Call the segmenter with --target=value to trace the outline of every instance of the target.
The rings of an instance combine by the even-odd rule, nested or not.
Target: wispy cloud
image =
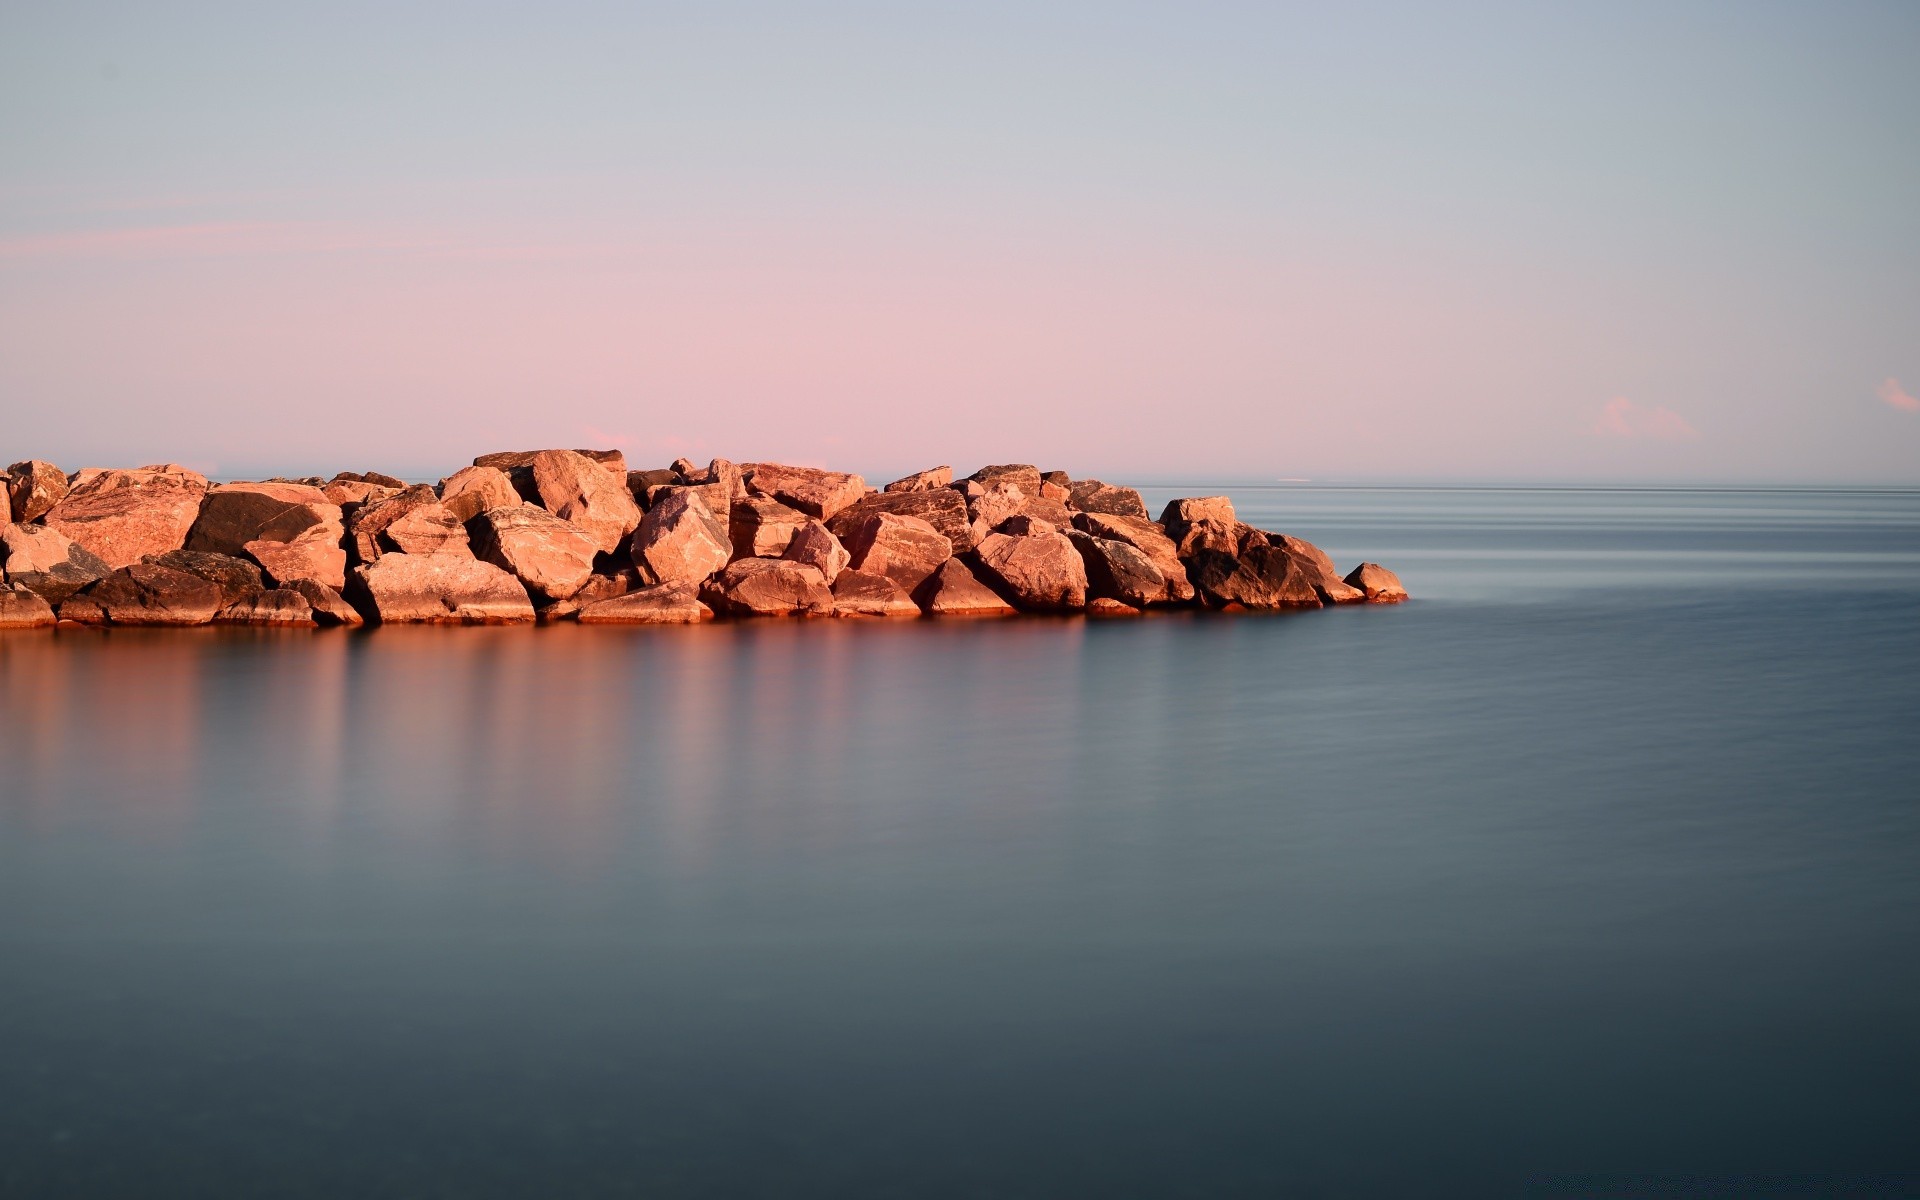
[[[1898,379],[1889,377],[1880,384],[1876,393],[1884,403],[1895,410],[1906,412],[1920,412],[1920,400],[1906,392]]]
[[[1604,437],[1666,441],[1683,441],[1698,438],[1700,434],[1687,420],[1674,410],[1661,406],[1642,406],[1623,396],[1617,396],[1606,402],[1588,433]]]

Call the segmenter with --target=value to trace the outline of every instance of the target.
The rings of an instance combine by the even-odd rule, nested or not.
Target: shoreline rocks
[[[1367,561],[1343,575],[1327,552],[1300,537],[1245,524],[1225,495],[1176,498],[1153,520],[1138,490],[1018,463],[987,465],[958,480],[950,466],[931,467],[872,489],[860,475],[779,463],[678,460],[667,468],[631,469],[621,451],[551,449],[485,454],[433,485],[367,472],[219,484],[176,464],[63,472],[54,463],[22,459],[0,476],[0,630],[72,625],[249,625],[296,628],[398,623],[693,624],[719,616],[875,618],[1005,616],[1024,612],[1118,618],[1169,610],[1270,611],[1406,601],[1409,593],[1393,571]]]

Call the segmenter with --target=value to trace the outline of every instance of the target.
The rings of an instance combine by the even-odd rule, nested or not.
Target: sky
[[[49,458],[67,468],[177,461],[223,476],[378,469],[430,478],[493,449],[618,446],[637,467],[723,455],[889,472],[1012,461],[1115,479],[1920,484],[1920,4],[1277,4],[377,4],[0,4],[0,459]]]

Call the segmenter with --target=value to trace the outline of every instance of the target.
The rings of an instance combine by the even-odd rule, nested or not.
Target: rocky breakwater
[[[1367,562],[1342,575],[1326,552],[1300,538],[1243,524],[1225,496],[1174,499],[1154,520],[1137,490],[1022,464],[986,466],[959,481],[942,465],[872,488],[858,475],[782,464],[678,461],[663,469],[631,470],[619,451],[554,449],[490,454],[432,485],[371,473],[216,484],[178,464],[68,472],[40,460],[12,464],[0,490],[0,627],[237,624],[307,627],[389,622],[689,623],[721,616],[943,617],[1051,613],[1127,616],[1163,609],[1272,610],[1400,601],[1408,595],[1392,571]]]

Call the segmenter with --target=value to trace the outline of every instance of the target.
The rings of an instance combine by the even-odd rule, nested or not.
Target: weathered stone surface
[[[209,488],[204,476],[171,463],[132,470],[87,469],[80,472],[70,490],[45,513],[44,523],[74,540],[117,569],[137,563],[142,557],[182,548],[199,512],[201,501]]]
[[[290,587],[261,591],[222,608],[216,617],[220,622],[291,627],[313,627],[319,624],[308,601],[299,591]]]
[[[716,611],[741,616],[833,615],[834,599],[822,572],[812,566],[783,559],[747,558],[731,564],[704,585],[701,598]]]
[[[676,471],[682,483],[693,486],[724,485],[717,490],[731,503],[746,496],[743,468],[729,460],[715,457],[705,468],[696,468],[685,459],[676,460]],[[709,505],[719,512],[710,495]]]
[[[651,489],[657,486],[669,485],[679,482],[677,473],[670,469],[657,469],[655,470],[631,470],[627,472],[626,479],[629,492],[637,504],[644,509],[649,503],[648,497]]]
[[[353,562],[370,565],[383,554],[396,548],[381,539],[386,528],[416,508],[441,503],[433,487],[423,484],[412,486],[378,501],[367,503],[355,511],[346,521],[347,539]]]
[[[772,498],[750,495],[730,505],[729,527],[734,557],[780,557],[798,530],[814,519],[792,507]]]
[[[12,521],[23,523],[36,520],[52,509],[69,491],[67,476],[55,464],[39,460],[25,460],[13,464],[8,468],[6,487],[9,496]]]
[[[268,482],[217,485],[208,491],[186,543],[187,550],[235,556],[245,553],[267,567],[279,583],[291,578],[312,578],[335,588],[343,585],[346,564],[340,508],[327,500],[322,490],[305,485]]]
[[[1322,600],[1298,562],[1280,549],[1265,545],[1252,545],[1239,557],[1214,550],[1201,550],[1189,561],[1189,577],[1204,597],[1217,606],[1236,605],[1251,609],[1270,609],[1294,607],[1321,607]]]
[[[298,593],[307,603],[317,624],[356,627],[364,624],[364,618],[343,596],[338,590],[310,579],[297,579],[284,586],[288,590]]]
[[[1409,595],[1397,575],[1379,564],[1364,562],[1346,576],[1345,582],[1362,593],[1368,603],[1393,603],[1406,600]]]
[[[1033,532],[1023,534],[991,533],[984,538],[978,552],[981,569],[1003,587],[1018,608],[1034,611],[1056,611],[1082,608],[1086,601],[1088,582],[1081,556],[1066,536],[1047,527],[1045,523],[1026,517]]]
[[[976,544],[1009,518],[1020,513],[1029,501],[1030,495],[1015,483],[1007,481],[996,481],[985,485],[968,499],[968,510],[972,533]]]
[[[400,489],[361,480],[347,479],[333,479],[322,485],[321,490],[327,501],[341,507],[344,516],[350,516],[353,511],[368,504],[375,503],[397,494]]]
[[[537,456],[548,451],[519,451],[484,454],[474,459],[472,465],[491,467],[508,472],[518,469],[530,468]],[[627,467],[623,452],[618,450],[577,449],[565,452],[575,454],[597,463],[603,470],[623,481],[627,473]]]
[[[327,483],[365,483],[395,491],[405,490],[409,485],[406,481],[390,475],[378,472],[359,472],[343,471],[335,474]],[[323,488],[327,485],[320,484]]]
[[[886,576],[850,570],[841,573],[832,586],[836,617],[919,617],[922,612],[907,590]]]
[[[95,611],[108,623],[119,625],[197,625],[211,622],[223,606],[222,588],[198,576],[152,563],[139,562],[117,570],[60,606],[63,618],[69,606],[75,607],[75,618],[93,624]]]
[[[284,542],[261,539],[246,543],[242,550],[263,568],[270,583],[280,587],[296,579],[312,579],[337,589],[345,583],[345,550],[340,546],[339,526],[332,524],[313,526],[293,540]]]
[[[887,493],[916,492],[950,488],[953,478],[952,468],[947,464],[914,473],[886,484],[882,490]]]
[[[645,515],[631,541],[631,556],[642,583],[649,586],[675,582],[699,583],[726,565],[733,553],[726,525],[714,515],[698,489],[680,488],[659,497]]]
[[[1184,603],[1194,599],[1195,593],[1175,544],[1158,524],[1142,518],[1096,513],[1079,513],[1072,522],[1076,528],[1095,537],[1123,542],[1140,551],[1168,583],[1168,601],[1174,603]]]
[[[869,513],[854,527],[847,540],[851,566],[858,571],[889,578],[910,594],[919,587],[954,554],[951,541],[926,520],[883,511]]]
[[[1001,616],[1014,614],[1017,610],[997,592],[980,579],[965,561],[956,557],[942,564],[916,592],[915,597],[924,611],[934,616]]]
[[[1263,537],[1267,544],[1282,550],[1298,562],[1323,601],[1328,604],[1363,602],[1367,597],[1362,590],[1347,584],[1338,572],[1332,559],[1325,551],[1306,540],[1283,534],[1266,532]]]
[[[414,507],[389,524],[383,532],[383,541],[399,552],[418,556],[449,555],[456,557],[474,557],[468,533],[461,519],[445,503],[429,503]],[[518,496],[514,496],[512,506],[519,506]]]
[[[38,525],[14,525],[0,527],[0,561],[4,561],[7,581],[24,587],[57,606],[74,593],[108,575],[114,569],[102,559],[57,530]]]
[[[1101,513],[1145,519],[1149,515],[1143,499],[1137,490],[1104,483],[1094,479],[1075,481],[1069,489],[1068,507],[1080,512]]]
[[[512,573],[532,591],[554,600],[567,599],[591,579],[597,546],[592,537],[536,505],[517,504],[487,510],[474,520],[475,552],[480,558]]]
[[[1132,607],[1172,604],[1192,600],[1194,593],[1183,565],[1176,559],[1155,561],[1131,543],[1113,539],[1099,538],[1077,530],[1067,535],[1082,558],[1086,572],[1090,597],[1114,599]],[[1163,568],[1163,564],[1177,573],[1170,578]]]
[[[1204,519],[1191,522],[1169,526],[1169,536],[1178,529],[1178,536],[1174,541],[1177,554],[1182,559],[1189,559],[1203,551],[1211,551],[1231,556],[1238,555],[1243,546],[1242,527],[1238,522],[1231,524]]]
[[[688,624],[712,618],[714,612],[701,601],[699,584],[689,582],[674,582],[647,587],[585,606],[580,609],[577,618],[581,624]]]
[[[578,452],[563,450],[547,450],[535,454],[529,464],[542,508],[586,533],[602,553],[616,550],[640,523],[642,513],[625,486],[625,468],[623,459],[617,476],[600,464]]]
[[[597,570],[571,595],[563,599],[536,605],[542,622],[553,622],[573,618],[581,609],[604,600],[615,598],[639,589],[640,585],[637,572],[629,566],[611,571]]]
[[[942,487],[928,490],[881,493],[866,497],[841,512],[828,522],[828,527],[845,542],[851,537],[855,528],[870,515],[885,513],[920,519],[947,538],[956,554],[969,552],[977,546],[966,499],[955,489]]]
[[[991,489],[995,484],[1004,483],[1019,489],[1023,495],[1038,498],[1041,493],[1042,477],[1037,467],[1030,464],[1001,464],[985,466],[974,472],[968,479],[981,485],[982,489]]]
[[[744,467],[746,488],[753,493],[774,498],[824,522],[861,499],[867,491],[861,476],[817,469],[768,463],[754,463]]]
[[[1223,523],[1230,526],[1238,522],[1230,498],[1224,496],[1182,498],[1170,500],[1163,510],[1159,523],[1165,526],[1169,537],[1177,538],[1175,527],[1201,520],[1208,520]]]
[[[837,537],[821,522],[811,519],[796,531],[780,558],[812,566],[819,570],[829,585],[846,569],[851,557]]]
[[[190,550],[178,550],[159,555],[147,556],[145,562],[192,574],[213,584],[220,590],[222,608],[247,599],[264,590],[266,586],[261,570],[254,562],[229,554]]]
[[[441,503],[460,522],[469,522],[487,509],[513,506],[522,502],[507,472],[492,466],[468,466],[441,480],[437,489]]]
[[[34,628],[52,625],[56,619],[53,607],[41,596],[18,584],[0,587],[0,630]]]
[[[1142,608],[1134,607],[1114,598],[1102,596],[1089,601],[1085,611],[1089,617],[1117,617],[1140,616],[1143,612]]]
[[[404,554],[385,554],[372,564],[354,568],[355,581],[365,590],[376,618],[383,622],[493,623],[533,620],[535,614],[526,590],[513,575],[494,565],[474,559],[445,556],[423,558]]]

